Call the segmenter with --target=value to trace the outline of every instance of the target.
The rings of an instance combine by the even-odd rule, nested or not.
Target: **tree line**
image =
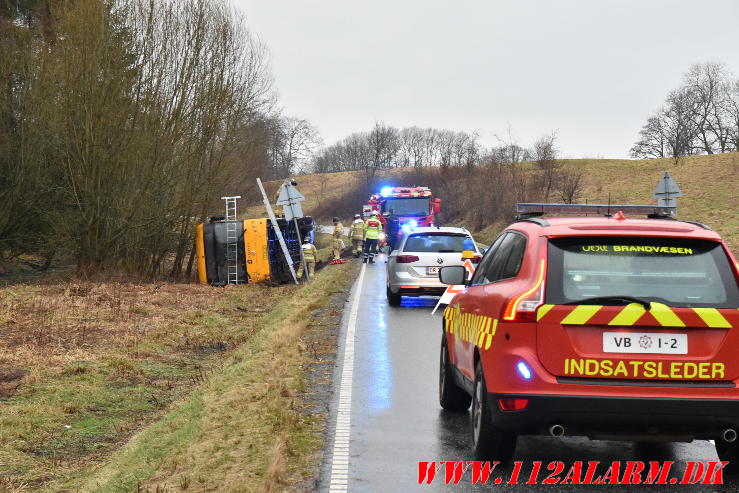
[[[543,175],[542,180],[544,197],[560,195],[559,200],[571,202],[575,195],[572,191],[556,194],[557,190],[579,188],[581,176],[561,168],[557,160],[559,151],[554,133],[540,137],[529,147],[520,146],[509,134],[506,139],[498,138],[499,145],[487,148],[481,144],[477,133],[431,128],[409,127],[400,129],[378,122],[370,131],[354,133],[334,144],[314,153],[311,170],[315,173],[326,173],[348,171],[362,171],[364,178],[364,192],[371,189],[377,180],[377,174],[382,170],[397,168],[413,168],[417,170],[428,168],[439,168],[443,171],[450,168],[498,167],[514,165],[527,161],[534,161]]]
[[[657,158],[670,157],[677,160],[682,156],[731,152],[739,150],[739,79],[733,78],[724,65],[717,62],[706,62],[693,65],[685,74],[681,86],[669,93],[663,105],[647,121],[639,133],[639,138],[631,150],[631,155],[636,158]]]
[[[581,198],[584,187],[583,173],[576,168],[562,165],[556,134],[543,135],[528,147],[521,146],[509,135],[507,139],[499,139],[499,145],[488,149],[480,144],[476,134],[415,127],[398,129],[378,122],[371,131],[354,134],[317,153],[314,159],[314,172],[325,173],[344,171],[361,171],[365,179],[354,182],[340,195],[324,200],[322,191],[329,186],[329,175],[322,178],[318,205],[312,213],[320,219],[361,210],[370,193],[375,193],[380,185],[387,183],[384,170],[409,167],[409,173],[393,175],[391,183],[396,186],[429,186],[437,197],[443,200],[442,224],[461,222],[472,230],[480,230],[496,222],[509,220],[515,203],[530,201],[555,201],[573,203]]]
[[[193,264],[192,237],[194,225],[215,209],[220,209],[220,195],[237,193],[257,176],[268,178],[285,176],[306,159],[305,148],[317,138],[313,128],[307,121],[283,116],[276,104],[266,48],[249,31],[242,16],[223,0],[23,0],[0,3],[0,211],[0,260],[31,254],[47,265],[62,252],[73,252],[79,273],[86,276],[109,270],[152,276],[167,274],[177,277]]]

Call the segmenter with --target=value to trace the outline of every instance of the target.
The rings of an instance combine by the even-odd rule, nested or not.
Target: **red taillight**
[[[411,255],[400,255],[396,257],[396,262],[399,263],[410,263],[415,262],[420,260],[421,259],[417,256]]]
[[[481,261],[482,257],[480,256],[475,256],[470,259],[473,264],[477,264]]]
[[[533,285],[528,289],[520,294],[511,298],[506,305],[503,315],[503,320],[510,321],[535,321],[536,309],[543,303],[544,283],[544,277],[546,269],[546,260],[541,260],[537,279]]]
[[[506,411],[517,411],[522,410],[527,408],[530,399],[512,398],[501,398],[503,399],[498,399],[498,403],[501,410]]]

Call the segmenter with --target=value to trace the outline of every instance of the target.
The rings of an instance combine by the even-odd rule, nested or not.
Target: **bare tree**
[[[728,118],[730,122],[729,129],[729,145],[727,148],[728,151],[739,151],[739,80],[727,83],[726,90],[726,96],[725,103],[726,105]]]
[[[663,107],[649,119],[639,134],[639,139],[631,149],[632,156],[641,158],[672,157],[677,163],[682,156],[704,153],[710,154],[728,152],[737,148],[735,136],[738,132],[739,124],[736,117],[737,110],[736,81],[730,80],[729,75],[723,64],[715,62],[708,62],[693,65],[686,73],[681,87],[670,92]]]
[[[724,65],[716,62],[706,62],[691,66],[684,78],[684,89],[690,94],[692,106],[691,117],[696,133],[694,146],[697,151],[712,154],[716,152],[725,152],[728,139],[725,106],[724,93],[727,76]]]
[[[664,114],[664,110],[660,109],[656,115],[648,118],[647,122],[639,133],[639,139],[630,152],[632,157],[637,158],[662,158],[666,156],[668,138],[665,127]]]
[[[556,133],[539,138],[534,144],[531,154],[541,173],[540,178],[544,201],[548,201],[551,193],[557,183],[559,167],[557,161],[559,151],[556,144]]]
[[[272,126],[268,151],[273,167],[273,178],[282,178],[303,172],[306,168],[316,148],[322,142],[317,130],[308,120],[291,117],[272,117]]]
[[[557,190],[563,203],[571,204],[577,202],[583,191],[583,174],[581,171],[573,169],[560,170],[557,182]]]
[[[694,122],[693,115],[694,101],[693,94],[688,90],[684,88],[678,90],[672,91],[667,98],[667,104],[663,112],[667,141],[668,156],[673,158],[676,164],[679,163],[681,157],[693,154],[693,143],[698,132]]]
[[[372,187],[375,181],[375,177],[378,170],[392,168],[400,148],[399,130],[378,122],[367,136],[367,144],[368,158],[362,163],[366,182],[368,189]]]

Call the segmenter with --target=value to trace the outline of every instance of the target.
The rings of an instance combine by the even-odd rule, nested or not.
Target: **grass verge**
[[[131,491],[151,489],[161,491],[270,491],[266,485],[298,484],[311,474],[309,457],[321,448],[322,415],[311,412],[301,393],[306,389],[305,366],[323,360],[316,348],[325,342],[320,338],[307,348],[303,339],[321,323],[313,314],[334,294],[351,285],[352,264],[323,268],[312,285],[271,287],[255,285],[218,289],[198,285],[59,282],[48,285],[14,285],[0,290],[0,491]]]
[[[77,486],[79,491],[112,492],[137,490],[162,491],[279,491],[287,485],[297,485],[309,478],[321,447],[325,415],[311,411],[309,403],[300,396],[308,390],[305,374],[308,365],[321,362],[323,352],[307,346],[305,338],[312,326],[320,326],[320,319],[310,316],[328,303],[332,295],[348,288],[356,267],[350,263],[322,270],[311,285],[304,286],[275,306],[265,319],[263,328],[246,344],[239,348],[194,391],[160,420],[148,427],[112,456],[110,461]]]

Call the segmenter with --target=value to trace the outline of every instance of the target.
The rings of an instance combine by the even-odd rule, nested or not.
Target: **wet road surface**
[[[472,461],[468,413],[455,414],[441,410],[437,398],[439,344],[441,337],[441,312],[431,315],[436,300],[432,298],[404,298],[402,307],[388,307],[385,296],[386,278],[384,256],[379,256],[378,263],[367,265],[347,305],[340,344],[335,386],[337,391],[343,383],[345,405],[337,426],[338,390],[330,418],[329,440],[320,478],[320,491],[382,492],[387,491],[537,491],[632,491],[644,489],[655,492],[682,491],[700,492],[721,491],[739,491],[737,479],[725,475],[726,485],[663,485],[619,486],[527,485],[534,461],[542,461],[539,483],[550,473],[546,466],[553,461],[563,461],[565,470],[557,476],[562,480],[575,461],[601,461],[597,475],[602,475],[612,461],[675,461],[669,477],[682,477],[686,461],[718,461],[713,445],[707,441],[671,444],[606,441],[591,441],[586,438],[519,437],[514,461],[523,461],[518,485],[505,484],[512,472],[512,466],[495,469],[487,485],[472,484],[470,470],[458,484],[444,484],[444,469],[439,470],[431,484],[419,485],[419,461]],[[354,326],[354,344],[349,373],[343,370],[347,360],[343,356],[349,324]],[[503,484],[494,484],[495,477],[501,477]]]

